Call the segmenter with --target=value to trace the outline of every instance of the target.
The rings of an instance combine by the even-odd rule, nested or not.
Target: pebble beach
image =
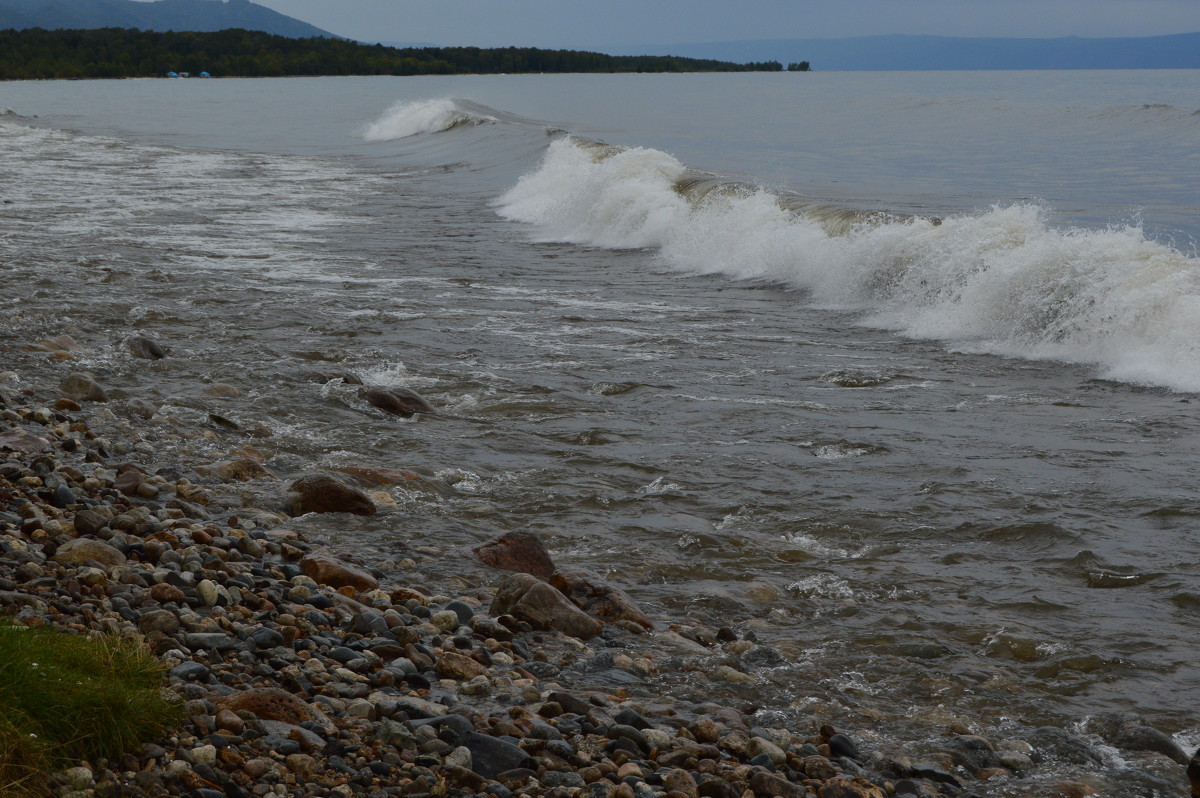
[[[647,615],[615,584],[583,572],[559,570],[538,535],[515,532],[446,556],[462,558],[461,578],[443,584],[423,570],[420,555],[386,563],[306,534],[304,519],[314,513],[351,517],[391,511],[381,485],[421,479],[416,473],[365,466],[279,478],[269,468],[270,438],[211,419],[205,426],[163,416],[136,398],[115,399],[92,375],[71,370],[71,337],[6,346],[8,363],[29,357],[60,362],[64,376],[58,385],[31,385],[15,370],[0,372],[0,608],[11,622],[89,636],[114,635],[144,645],[161,660],[166,690],[182,704],[183,724],[117,760],[86,762],[53,775],[55,796],[94,796],[401,796],[605,798],[883,798],[887,796],[1079,796],[1115,794],[1095,770],[1113,750],[1147,774],[1147,785],[1173,784],[1185,796],[1187,756],[1171,738],[1132,715],[1097,715],[1080,731],[1041,726],[1009,739],[984,738],[966,717],[949,720],[937,745],[895,743],[872,733],[870,706],[849,717],[810,716],[803,728],[775,725],[765,678],[783,657],[744,628],[707,626]],[[164,453],[195,439],[227,454],[215,463],[168,462]],[[125,343],[135,357],[150,360],[171,356],[158,342],[137,338]],[[273,485],[275,505],[247,505],[247,484]]]

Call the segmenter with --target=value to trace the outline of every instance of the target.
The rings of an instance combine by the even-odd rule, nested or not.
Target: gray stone
[[[185,681],[208,681],[211,675],[209,668],[201,663],[189,660],[179,664],[169,672],[171,676],[174,676]]]
[[[180,625],[179,619],[173,612],[163,609],[156,609],[143,612],[138,621],[138,628],[143,634],[152,631],[158,631],[169,635],[178,629]]]
[[[107,402],[109,398],[106,392],[95,380],[91,374],[83,373],[75,373],[70,375],[60,383],[60,389],[70,398],[83,401]]]
[[[211,650],[224,651],[233,649],[238,646],[238,641],[226,633],[191,633],[184,636],[184,643],[190,650]]]

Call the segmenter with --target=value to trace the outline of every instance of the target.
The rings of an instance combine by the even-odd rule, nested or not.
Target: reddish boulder
[[[364,492],[334,477],[323,474],[310,474],[296,480],[288,487],[291,492],[290,511],[292,515],[297,516],[309,513],[327,513],[344,512],[362,515],[374,515],[377,511],[375,504]]]
[[[555,572],[555,566],[542,540],[532,533],[519,531],[505,534],[474,547],[472,551],[487,565],[500,569],[533,575],[540,578],[546,578]]]
[[[632,601],[629,596],[619,589],[581,571],[557,572],[549,578],[550,584],[556,588],[584,611],[607,622],[623,620],[631,621],[647,629],[654,629],[653,622]]]
[[[494,615],[510,614],[539,628],[558,631],[579,638],[588,638],[600,634],[601,624],[581,610],[555,588],[528,574],[512,574],[502,578],[498,584],[498,591],[490,611]]]
[[[141,469],[129,463],[118,466],[116,479],[114,481],[114,488],[127,496],[137,496],[139,488],[145,480],[145,474]]]
[[[411,481],[420,480],[420,476],[412,471],[362,465],[348,465],[337,468],[337,470],[355,477],[369,485],[396,485]]]
[[[369,591],[378,587],[378,581],[369,573],[341,561],[326,553],[316,552],[304,556],[299,563],[302,572],[318,583],[336,588],[351,587],[360,591]]]

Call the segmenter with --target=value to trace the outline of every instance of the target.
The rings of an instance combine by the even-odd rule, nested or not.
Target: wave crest
[[[387,141],[406,138],[422,134],[442,132],[460,127],[498,123],[499,119],[482,106],[462,100],[440,98],[440,99],[398,102],[390,108],[379,118],[364,129],[362,135],[366,141]]]

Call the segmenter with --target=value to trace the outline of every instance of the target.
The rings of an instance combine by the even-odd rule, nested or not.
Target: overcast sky
[[[260,4],[301,19],[336,34],[364,41],[425,42],[442,45],[527,46],[600,49],[605,45],[673,43],[775,38],[823,38],[896,33],[962,36],[1033,37],[1082,36],[1090,37],[1135,36],[1200,32],[1200,0],[335,0],[254,0]]]

